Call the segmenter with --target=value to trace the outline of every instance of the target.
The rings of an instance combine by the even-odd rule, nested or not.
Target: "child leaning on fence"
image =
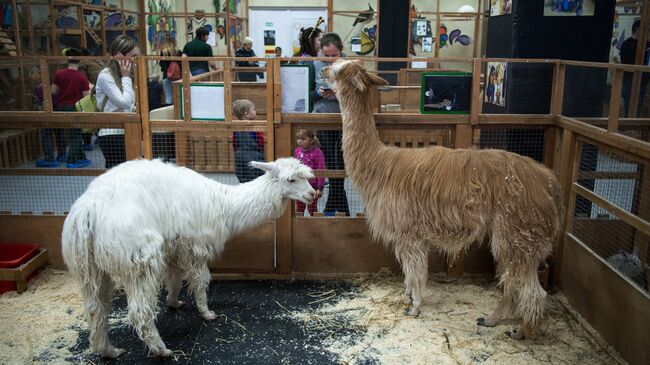
[[[248,131],[237,131],[232,134],[233,142],[233,148],[235,152],[235,161],[236,175],[240,183],[244,183],[252,180],[263,174],[264,172],[249,165],[251,161],[265,161],[264,154],[264,141],[262,132]],[[236,120],[256,120],[256,113],[254,105],[250,100],[244,99],[238,99],[233,104],[233,115]]]
[[[296,134],[296,138],[298,147],[295,149],[294,156],[304,164],[315,170],[321,170],[326,168],[324,154],[320,148],[320,144],[314,132],[306,129],[300,129]],[[316,212],[318,200],[322,193],[325,180],[323,177],[316,177],[309,180],[309,182],[316,191],[316,196],[312,203],[307,206],[303,202],[296,201],[296,212],[300,215],[304,214],[305,207],[311,216]]]

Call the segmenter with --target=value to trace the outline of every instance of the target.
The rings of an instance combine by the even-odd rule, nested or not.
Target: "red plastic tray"
[[[16,268],[28,261],[38,253],[40,245],[31,243],[8,243],[0,242],[0,268]]]

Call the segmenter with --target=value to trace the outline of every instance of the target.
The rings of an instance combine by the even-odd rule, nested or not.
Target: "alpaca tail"
[[[91,212],[84,200],[78,200],[72,207],[63,225],[62,238],[62,252],[64,261],[72,275],[78,279],[82,285],[90,281],[95,277],[98,269],[93,257],[93,239],[94,221]]]

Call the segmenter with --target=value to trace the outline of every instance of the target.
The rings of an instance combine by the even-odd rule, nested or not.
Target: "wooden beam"
[[[233,120],[232,107],[232,77],[233,75],[231,71],[231,67],[232,65],[230,61],[225,61],[227,62],[223,62],[223,68],[224,90],[225,116],[225,119],[229,121]]]
[[[558,126],[595,141],[603,144],[612,148],[636,157],[636,159],[642,159],[646,161],[650,161],[650,145],[646,142],[617,133],[609,133],[602,129],[580,121],[576,119],[563,116],[558,117]]]
[[[276,63],[280,64],[280,60],[270,58],[266,64],[266,136],[265,157],[268,162],[274,160],[275,140],[274,115],[274,82],[276,74],[274,73]]]
[[[49,66],[46,59],[41,59],[39,63],[40,63],[40,68],[41,78],[43,97],[43,105],[45,113],[51,113],[53,110],[53,100],[51,92],[51,88],[49,70]]]
[[[620,100],[622,87],[623,71],[619,69],[613,70],[612,85],[611,90],[609,107],[608,126],[608,132],[617,132],[618,130],[619,119],[620,109]]]
[[[145,159],[152,159],[153,156],[152,151],[152,147],[151,132],[149,124],[149,112],[147,85],[148,77],[146,57],[140,56],[137,59],[137,77],[136,81],[138,86],[139,102],[139,108],[141,120],[141,133],[143,141],[143,153]]]
[[[600,195],[593,192],[576,183],[572,183],[572,190],[586,199],[613,213],[619,218],[643,233],[650,236],[650,224],[645,220],[640,218],[606,199]]]
[[[550,112],[551,115],[556,116],[562,114],[565,84],[566,66],[564,63],[558,62],[555,64],[554,71],[553,85],[552,88],[553,92],[551,101]]]
[[[287,274],[292,271],[293,263],[292,252],[293,248],[292,227],[292,219],[295,209],[294,204],[289,204],[283,215],[276,220],[276,264],[275,268],[278,273]],[[291,142],[292,138],[291,131],[291,125],[287,124],[277,124],[275,127],[276,142],[275,147],[275,158],[291,156]]]
[[[470,123],[473,125],[477,125],[479,120],[478,116],[482,111],[482,104],[480,86],[482,68],[482,64],[480,59],[473,59],[472,84],[472,93],[470,117]]]
[[[143,157],[142,150],[142,132],[141,125],[137,124],[126,124],[124,127],[124,138],[126,159],[129,160],[139,159]]]
[[[191,121],[191,116],[190,93],[190,78],[191,76],[189,62],[189,57],[184,57],[181,62],[182,70],[182,99],[180,102],[183,111],[182,118],[187,122]]]
[[[574,180],[573,172],[574,172],[575,157],[577,153],[577,141],[576,137],[572,131],[565,129],[562,135],[561,148],[559,158],[560,158],[559,175],[558,179],[562,188],[563,197],[562,200],[562,206],[565,210],[565,217],[564,228],[571,225],[573,213],[573,204],[570,200],[576,200],[572,194],[571,186]],[[563,237],[559,237],[556,243],[556,249],[552,258],[551,267],[551,286],[558,286],[560,280],[563,252],[563,246],[564,242]]]

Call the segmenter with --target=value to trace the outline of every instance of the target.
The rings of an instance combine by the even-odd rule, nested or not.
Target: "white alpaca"
[[[311,169],[292,157],[269,163],[251,162],[253,166],[265,170],[266,174],[248,183],[230,186],[215,182],[191,170],[158,161],[139,160],[123,163],[95,179],[84,194],[74,203],[64,223],[62,237],[62,250],[65,263],[81,285],[92,347],[104,357],[115,358],[125,351],[112,346],[108,338],[108,316],[112,298],[113,281],[124,286],[128,301],[128,319],[152,354],[171,357],[155,326],[157,296],[163,280],[167,290],[167,304],[172,307],[179,307],[185,304],[177,299],[183,279],[188,281],[188,290],[193,293],[199,313],[208,321],[217,317],[208,307],[206,292],[211,279],[207,263],[223,251],[226,240],[245,230],[280,216],[287,206],[288,199],[296,199],[308,204],[313,200],[315,192],[307,181],[314,176]]]

